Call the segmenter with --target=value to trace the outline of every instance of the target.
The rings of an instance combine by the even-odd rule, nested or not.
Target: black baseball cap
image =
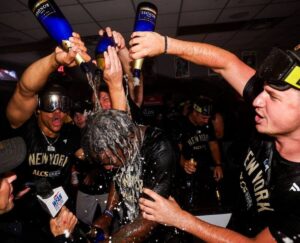
[[[0,174],[11,171],[11,170],[15,168],[23,162],[25,158],[27,152],[26,147],[26,145],[24,141],[21,137],[16,137],[12,138],[0,141]]]
[[[294,88],[300,90],[300,51],[284,50],[277,48],[273,48],[269,54],[265,59],[261,65],[258,71],[258,75],[261,79],[265,81],[266,84],[278,90],[283,91],[293,87]]]
[[[72,104],[71,113],[71,117],[73,117],[77,112],[82,114],[86,111],[87,112],[92,111],[93,107],[92,108],[92,104],[87,101],[77,101]]]
[[[193,109],[198,112],[202,114],[203,115],[208,116],[212,116],[213,114],[213,103],[212,99],[208,98],[209,97],[199,96],[193,103]]]

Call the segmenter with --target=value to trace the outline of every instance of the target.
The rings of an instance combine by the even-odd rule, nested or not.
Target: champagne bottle
[[[114,37],[109,37],[105,31],[104,34],[100,37],[95,49],[95,56],[97,64],[97,69],[95,70],[93,86],[92,87],[94,95],[95,103],[94,111],[102,110],[99,101],[98,93],[97,91],[99,90],[100,84],[103,79],[103,71],[105,67],[104,54],[104,52],[108,50],[106,49],[110,46],[116,46],[115,42],[113,38]]]
[[[216,184],[215,192],[218,205],[221,206],[222,204],[222,198],[221,197],[220,186],[218,182]]]
[[[156,23],[157,12],[157,8],[154,4],[147,2],[142,2],[138,5],[135,20],[134,31],[154,31]],[[141,69],[143,64],[143,58],[139,59],[138,59],[133,62],[133,72],[134,86],[138,86],[140,82],[141,73]]]
[[[65,17],[56,4],[53,0],[28,0],[28,6],[37,19],[48,34],[51,38],[55,40],[57,44],[61,46],[66,52],[71,48],[71,44],[68,40],[72,35],[73,30],[71,26]],[[85,73],[89,72],[88,66],[82,57],[78,53],[75,58],[76,62],[82,69]]]
[[[113,38],[108,36],[106,32],[102,35],[104,36],[100,36],[98,43],[95,49],[95,55],[97,63],[98,70],[99,69],[103,71],[105,65],[103,53],[108,50],[106,49],[110,46],[114,47],[115,45],[114,39]]]
[[[190,207],[194,207],[195,200],[194,196],[195,184],[195,173],[191,174],[187,174],[186,172],[186,186],[187,192],[186,190],[187,196],[187,202]],[[190,159],[189,163],[194,166],[196,167],[197,165],[197,161],[192,157]]]

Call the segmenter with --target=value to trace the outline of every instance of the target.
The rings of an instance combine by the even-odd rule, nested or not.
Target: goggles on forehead
[[[38,106],[39,109],[46,112],[53,112],[58,109],[59,109],[64,113],[69,111],[71,106],[71,101],[68,96],[63,96],[56,94],[50,94],[48,95],[44,95],[41,97],[39,97]]]
[[[283,91],[293,87],[300,90],[300,54],[296,52],[289,50],[285,51],[278,48],[273,48],[270,53],[263,62],[259,69],[258,74],[261,79],[265,81],[265,83],[275,89]]]
[[[196,104],[193,104],[193,109],[198,112],[205,116],[212,116],[213,112],[213,106],[208,104],[206,105],[201,106]]]

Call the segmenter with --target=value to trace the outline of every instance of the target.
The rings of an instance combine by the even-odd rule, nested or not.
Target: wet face
[[[38,119],[40,127],[44,130],[48,131],[51,133],[58,133],[61,129],[63,125],[65,116],[66,116],[66,113],[64,113],[60,110],[58,109],[53,112],[50,112],[40,111]]]
[[[274,136],[291,134],[300,131],[300,93],[298,90],[291,88],[287,90],[283,91],[276,90],[266,84],[263,91],[257,96],[253,102],[256,114],[255,119],[256,127],[259,132]]]
[[[109,94],[107,92],[101,91],[99,93],[99,101],[102,108],[102,109],[107,110],[112,108],[111,104],[111,100]]]
[[[110,170],[115,168],[119,168],[119,167],[124,165],[125,163],[125,157],[122,150],[121,149],[117,149],[114,153],[109,149],[99,152],[98,159],[104,167],[105,169]]]
[[[86,119],[87,119],[85,115],[79,112],[75,112],[73,119],[76,126],[82,129],[83,128],[85,127],[86,123]]]
[[[13,189],[12,182],[18,177],[13,173],[7,173],[1,177],[0,180],[0,214],[2,214],[8,212],[14,207],[14,202]]]

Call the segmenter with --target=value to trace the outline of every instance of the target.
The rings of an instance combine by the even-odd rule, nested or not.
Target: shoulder
[[[172,161],[172,163],[175,156],[175,152],[174,145],[168,135],[161,129],[160,128],[148,127],[145,133],[145,135],[142,147],[142,153],[146,160],[151,160],[156,161],[158,164],[164,160],[166,161],[164,163],[169,164],[167,163]]]

